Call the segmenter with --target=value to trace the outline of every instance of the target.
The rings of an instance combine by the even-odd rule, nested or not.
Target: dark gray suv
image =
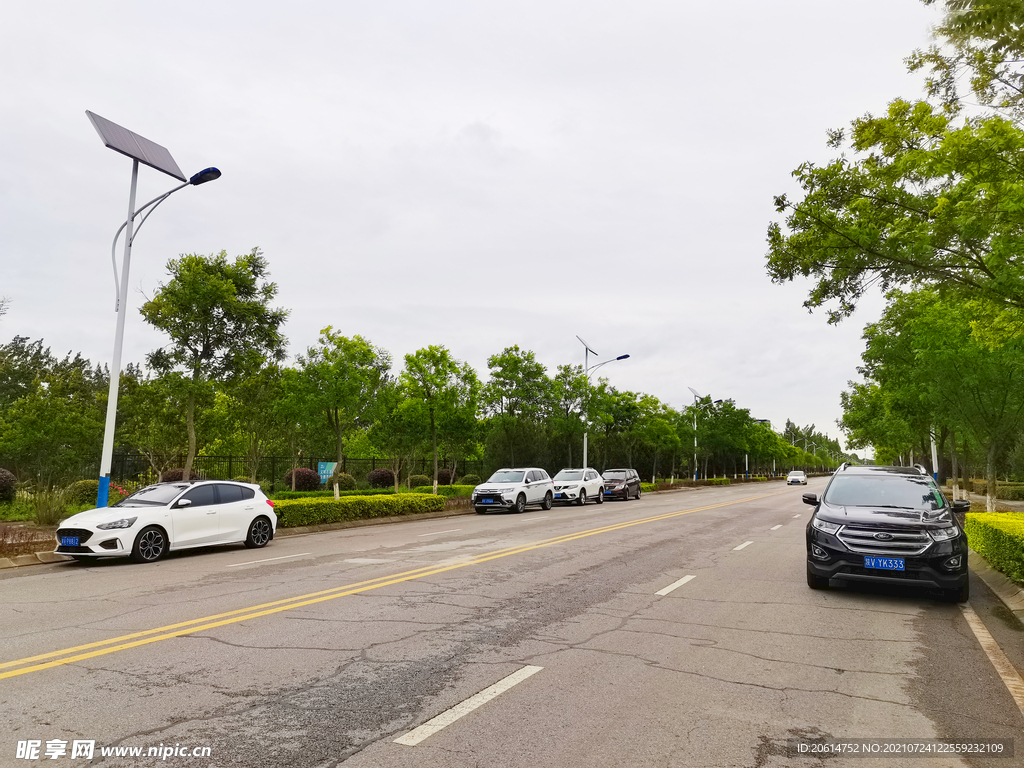
[[[954,514],[967,511],[971,505],[965,501],[948,502],[923,467],[853,466],[844,464],[835,472],[820,499],[813,493],[803,494],[803,501],[816,507],[806,530],[807,562],[807,584],[813,589],[827,588],[830,579],[896,584],[941,590],[947,600],[964,603],[969,597],[967,538]]]

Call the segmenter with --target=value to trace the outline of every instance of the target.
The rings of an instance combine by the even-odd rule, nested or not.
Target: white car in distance
[[[472,503],[477,514],[485,514],[492,509],[501,509],[522,513],[528,506],[539,505],[546,510],[551,509],[554,497],[554,492],[552,480],[545,470],[540,468],[505,468],[497,470],[485,483],[475,487],[472,496]]]
[[[561,502],[574,503],[578,505],[584,505],[589,499],[593,499],[600,505],[604,500],[604,481],[601,475],[595,470],[591,468],[583,468],[581,469],[563,469],[556,474],[554,480],[555,502]]]
[[[99,557],[129,557],[140,563],[155,562],[172,550],[223,544],[242,543],[251,548],[262,548],[274,537],[277,521],[272,502],[263,494],[258,485],[226,481],[163,482],[145,487],[110,506],[82,512],[62,521],[56,533],[57,544],[56,553],[69,555],[75,560],[84,561]]]
[[[795,470],[788,473],[786,481],[787,485],[799,484],[803,485],[807,485],[807,477],[806,472]]]

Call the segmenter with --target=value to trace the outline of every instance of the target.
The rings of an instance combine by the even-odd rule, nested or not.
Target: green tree
[[[171,277],[142,308],[141,312],[148,323],[170,336],[170,344],[148,355],[148,363],[159,373],[182,371],[189,386],[186,403],[186,422],[188,445],[183,477],[188,480],[197,449],[195,427],[196,397],[214,382],[226,382],[257,369],[267,360],[280,361],[284,358],[286,342],[279,329],[288,315],[286,310],[269,306],[277,294],[277,285],[267,281],[268,264],[257,248],[231,262],[224,251],[212,256],[190,254],[168,261],[167,268]]]
[[[853,122],[850,142],[855,158],[842,157],[822,167],[806,162],[793,173],[804,194],[798,201],[781,194],[775,200],[777,210],[785,215],[786,232],[775,222],[768,229],[768,273],[776,283],[802,276],[815,281],[804,306],[813,309],[835,301],[829,312],[830,323],[850,315],[862,295],[874,285],[884,291],[904,285],[937,286],[1024,309],[1024,270],[1018,256],[1024,246],[1024,187],[1018,182],[1024,163],[1024,133],[1011,122],[998,116],[973,119],[958,127],[927,103],[895,100],[884,117],[867,116]],[[844,131],[832,132],[829,145],[837,149],[845,144]]]
[[[513,467],[522,462],[529,447],[534,447],[539,425],[545,415],[550,383],[544,366],[536,360],[534,352],[521,349],[516,345],[506,348],[502,353],[488,357],[489,379],[483,390],[485,407],[491,418],[492,428],[500,431],[509,462]]]
[[[438,416],[461,409],[472,409],[474,414],[477,406],[475,398],[469,392],[480,385],[475,372],[468,364],[458,362],[444,346],[430,346],[405,356],[405,366],[400,379],[408,397],[422,403],[427,412],[429,420],[433,461],[433,487],[436,495],[438,476]]]
[[[369,426],[378,390],[386,382],[392,359],[387,352],[358,335],[350,338],[335,333],[329,325],[321,331],[317,346],[308,348],[306,355],[298,358],[304,391],[312,406],[323,414],[334,435],[337,461],[342,463],[344,456],[344,440],[358,428]]]
[[[185,410],[189,388],[181,374],[173,373],[154,378],[144,378],[141,371],[130,366],[122,373],[119,394],[119,413],[116,437],[119,446],[140,452],[145,457],[160,482],[166,470],[174,466],[187,445],[186,437]],[[204,401],[201,405],[210,405]]]

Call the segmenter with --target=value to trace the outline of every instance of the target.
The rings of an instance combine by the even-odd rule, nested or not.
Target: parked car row
[[[562,469],[553,479],[541,468],[498,469],[486,482],[475,487],[472,496],[472,504],[478,514],[485,514],[494,508],[521,512],[530,506],[539,506],[547,511],[556,503],[569,503],[582,506],[591,500],[601,505],[606,498],[639,499],[641,495],[640,477],[635,470],[625,468],[608,470],[602,475],[592,468]]]

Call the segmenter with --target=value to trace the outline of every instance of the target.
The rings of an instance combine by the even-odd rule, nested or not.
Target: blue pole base
[[[99,477],[99,483],[97,501],[97,508],[103,508],[108,506],[110,480],[109,476]]]

